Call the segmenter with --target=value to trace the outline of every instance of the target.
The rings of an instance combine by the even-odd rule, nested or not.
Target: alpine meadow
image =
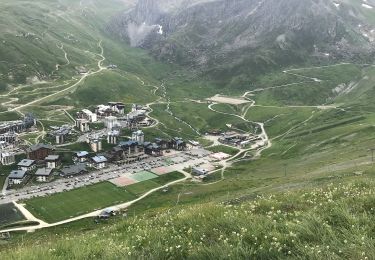
[[[0,0],[0,259],[318,259],[375,259],[375,51],[375,0],[49,0]]]

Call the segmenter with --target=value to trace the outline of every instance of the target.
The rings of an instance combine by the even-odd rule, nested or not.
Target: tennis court
[[[158,176],[150,172],[146,171],[140,171],[142,172],[138,172],[132,175],[132,178],[139,182],[140,182],[152,179],[159,177]]]
[[[137,183],[137,181],[131,178],[124,176],[120,176],[122,177],[119,177],[115,179],[110,180],[110,182],[119,187],[122,187],[131,185]]]

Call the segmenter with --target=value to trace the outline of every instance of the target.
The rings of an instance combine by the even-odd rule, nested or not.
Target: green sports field
[[[158,176],[150,172],[146,171],[140,171],[142,172],[138,172],[132,175],[132,178],[139,182],[141,182],[152,179],[157,178]]]
[[[132,200],[136,197],[124,189],[119,188],[112,184],[107,182],[101,183],[85,187],[62,193],[58,193],[50,196],[31,199],[26,201],[26,208],[34,215],[50,223],[57,222],[72,217],[80,215],[115,204]]]
[[[167,174],[159,176],[159,177],[133,184],[126,187],[126,190],[133,194],[138,196],[143,194],[150,190],[155,188],[160,187],[170,182],[180,179],[181,179],[185,176],[182,173],[178,172],[172,172]]]

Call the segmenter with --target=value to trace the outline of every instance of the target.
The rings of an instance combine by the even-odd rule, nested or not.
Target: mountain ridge
[[[244,70],[244,66],[253,69],[253,73],[246,72],[245,75],[256,74],[274,67],[283,67],[312,60],[316,62],[334,62],[346,60],[352,60],[371,61],[374,56],[374,45],[372,35],[374,26],[363,18],[360,12],[351,5],[342,3],[338,8],[333,1],[322,0],[244,1],[213,0],[209,1],[165,1],[163,6],[152,0],[140,0],[135,8],[116,17],[110,23],[111,31],[135,47],[139,47],[149,50],[152,55],[163,61],[191,66],[209,73],[218,74],[227,73],[236,77],[235,70]],[[165,3],[174,3],[169,5]]]

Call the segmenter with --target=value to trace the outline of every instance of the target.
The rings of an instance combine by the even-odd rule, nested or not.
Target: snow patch
[[[373,9],[373,7],[367,4],[362,4],[362,8],[363,7],[367,9]]]
[[[154,26],[158,27],[158,29],[157,33],[161,35],[163,35],[163,26],[158,24]]]

